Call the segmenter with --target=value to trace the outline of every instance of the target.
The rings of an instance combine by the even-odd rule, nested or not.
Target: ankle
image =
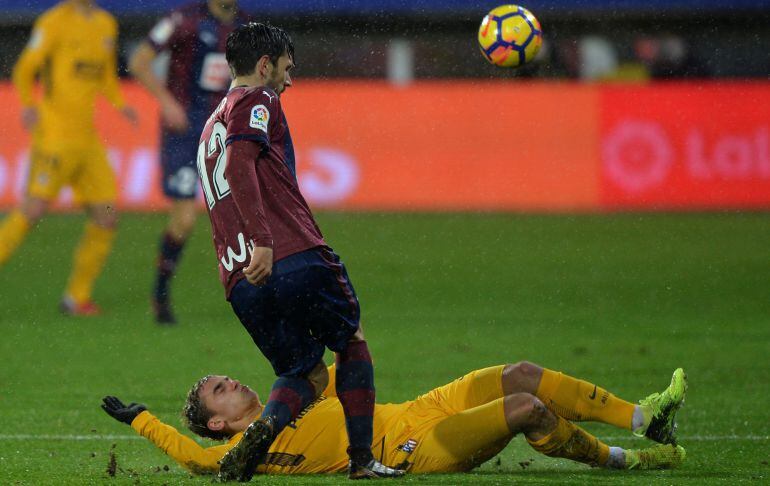
[[[374,459],[373,455],[370,448],[357,448],[349,447],[347,452],[352,462],[358,465],[367,465],[370,461]]]
[[[645,407],[640,405],[635,405],[633,415],[632,417],[631,430],[635,432],[640,430],[644,430],[649,423],[652,416],[652,412],[649,407]]]
[[[624,449],[617,447],[609,447],[609,454],[607,462],[605,463],[605,467],[609,469],[625,469],[626,460],[625,459],[626,455]]]

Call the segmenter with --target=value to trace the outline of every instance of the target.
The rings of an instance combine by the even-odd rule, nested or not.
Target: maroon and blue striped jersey
[[[198,134],[206,119],[227,91],[231,80],[229,68],[225,58],[226,37],[234,28],[251,20],[249,16],[239,11],[232,23],[224,24],[214,17],[210,12],[206,1],[199,1],[182,7],[172,12],[157,23],[149,33],[147,40],[156,52],[167,51],[170,56],[166,81],[167,87],[174,97],[187,111],[191,127]]]
[[[326,245],[308,205],[300,191],[296,174],[293,143],[278,95],[267,87],[236,87],[228,92],[206,122],[200,139],[197,160],[199,174],[209,213],[221,279],[228,297],[233,286],[244,277],[242,269],[249,265],[251,249],[256,246],[272,247],[274,261],[308,249]]]

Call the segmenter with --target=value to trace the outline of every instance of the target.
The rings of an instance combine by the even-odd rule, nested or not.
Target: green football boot
[[[687,388],[687,378],[682,368],[678,368],[674,372],[670,385],[661,393],[654,393],[639,402],[644,414],[646,426],[634,430],[634,434],[640,437],[645,437],[662,444],[676,444],[676,414],[684,402]]]
[[[673,469],[679,467],[684,460],[686,455],[685,449],[681,446],[677,446],[670,444],[658,444],[645,449],[631,450],[625,450],[625,468],[630,470],[634,469],[645,470]]]

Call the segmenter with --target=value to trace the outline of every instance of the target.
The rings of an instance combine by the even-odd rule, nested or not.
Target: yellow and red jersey
[[[118,32],[117,23],[113,16],[98,7],[84,12],[68,1],[64,1],[41,15],[35,23],[31,37],[13,71],[13,81],[25,107],[38,106],[39,122],[35,130],[36,139],[47,143],[56,142],[74,143],[92,138],[96,132],[94,124],[94,107],[96,95],[102,94],[119,109],[124,103],[119,89],[115,51]],[[36,76],[42,81],[42,96],[39,100],[35,98],[34,87]]]

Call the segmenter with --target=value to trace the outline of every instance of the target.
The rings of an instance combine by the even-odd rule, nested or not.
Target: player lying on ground
[[[450,383],[404,403],[375,405],[373,450],[381,462],[416,473],[468,471],[497,455],[517,433],[522,433],[535,450],[548,456],[565,458],[591,465],[615,469],[661,469],[678,467],[684,459],[685,449],[675,444],[675,416],[684,400],[687,379],[680,368],[675,371],[670,385],[664,392],[652,394],[636,406],[591,383],[526,362],[474,371]],[[102,408],[115,419],[128,424],[188,470],[198,474],[217,473],[218,462],[241,438],[243,432],[264,409],[256,393],[246,386],[226,376],[209,375],[198,381],[189,392],[183,414],[188,427],[199,436],[228,441],[223,445],[205,448],[155,417],[142,405],[134,403],[127,406],[114,396],[104,397]],[[329,383],[323,394],[277,436],[258,472],[269,474],[335,473],[344,471],[347,465],[345,422],[340,402],[334,395],[335,383]],[[646,449],[630,450],[608,446],[578,426],[572,421],[593,421],[607,423],[661,443]]]

